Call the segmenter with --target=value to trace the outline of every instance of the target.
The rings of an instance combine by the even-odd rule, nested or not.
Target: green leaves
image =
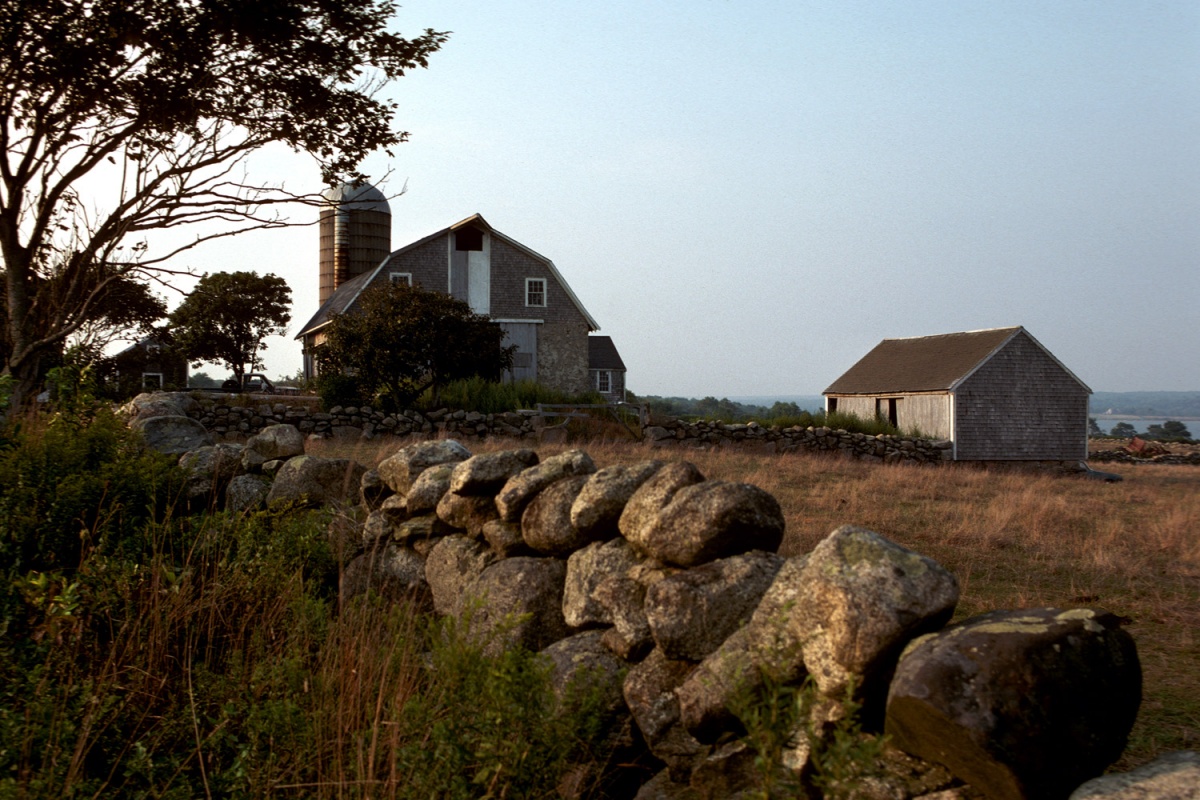
[[[511,366],[513,348],[501,348],[504,332],[486,317],[473,313],[469,305],[448,295],[389,282],[364,290],[352,312],[333,316],[325,331],[326,339],[317,351],[322,377],[346,373],[356,377],[359,390],[369,395],[377,394],[383,407],[391,409],[407,407],[428,388],[438,389],[453,380],[478,376],[497,381],[503,371]]]
[[[233,272],[205,275],[186,299],[170,316],[177,350],[192,361],[223,361],[240,382],[246,363],[253,369],[262,366],[258,355],[265,347],[264,340],[268,335],[285,335],[290,318],[291,290],[283,279],[272,274],[260,276],[253,272]]]

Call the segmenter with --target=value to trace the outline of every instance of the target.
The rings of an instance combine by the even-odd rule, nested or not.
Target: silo
[[[323,305],[341,284],[376,267],[390,254],[391,218],[390,208],[386,198],[377,188],[367,183],[357,184],[346,183],[325,193],[327,204],[320,212],[319,231],[320,235],[319,302]]]

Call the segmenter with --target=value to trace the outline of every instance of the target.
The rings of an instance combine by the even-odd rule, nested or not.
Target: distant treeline
[[[807,412],[814,414],[823,410],[819,408],[805,409],[793,401],[777,401],[770,406],[741,403],[725,398],[706,397],[701,399],[676,397],[638,396],[628,393],[629,401],[648,405],[652,413],[681,418],[714,419],[730,422],[766,421],[778,419],[799,417]]]
[[[1137,416],[1170,418],[1177,417],[1200,417],[1200,392],[1095,392],[1090,398],[1090,410],[1092,414],[1103,414],[1111,409],[1112,413]]]

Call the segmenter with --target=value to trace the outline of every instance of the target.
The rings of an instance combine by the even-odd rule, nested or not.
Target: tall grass
[[[575,393],[560,391],[531,380],[504,382],[489,381],[478,377],[453,382],[441,389],[439,406],[486,413],[500,413],[533,408],[538,404],[595,404],[604,402],[603,398],[595,392]],[[418,402],[418,407],[427,410],[434,410],[433,392],[427,392]]]
[[[0,456],[0,500],[11,519],[29,522],[46,513],[43,525],[3,527],[5,552],[22,554],[0,564],[0,797],[420,797],[545,796],[599,734],[598,703],[585,692],[571,708],[554,702],[546,667],[534,654],[516,649],[498,660],[483,657],[483,644],[427,619],[415,609],[369,596],[342,603],[338,575],[351,554],[338,548],[341,521],[333,511],[184,516],[143,488],[173,486],[174,469],[145,454],[122,427],[79,425],[66,437],[36,419],[11,432]],[[83,529],[87,538],[67,560],[42,550]],[[85,487],[86,491],[52,491],[54,482]],[[161,483],[150,482],[148,468],[164,470]],[[68,533],[50,536],[60,521]]]

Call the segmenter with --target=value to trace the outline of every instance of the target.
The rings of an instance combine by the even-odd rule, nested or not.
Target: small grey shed
[[[826,410],[851,413],[864,418],[885,417],[902,430],[919,429],[923,434],[952,441],[954,460],[989,461],[1078,461],[1087,459],[1088,401],[1091,390],[1021,326],[917,337],[883,340],[824,391]]]

